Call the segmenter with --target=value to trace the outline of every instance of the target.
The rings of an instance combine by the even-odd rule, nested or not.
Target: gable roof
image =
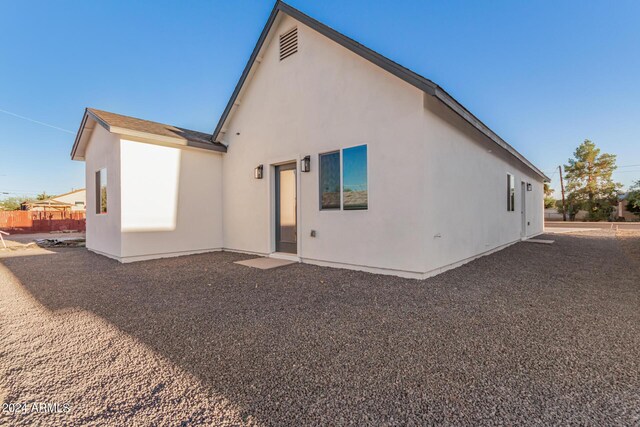
[[[58,199],[56,198],[67,196],[76,193],[86,191],[85,187],[80,189],[72,190],[72,191],[65,193],[61,194],[51,197],[51,199]]]
[[[35,206],[73,206],[74,204],[58,200],[59,198],[71,195],[77,193],[86,191],[85,187],[80,189],[72,190],[72,191],[54,196],[41,200],[32,200],[23,202],[22,205]]]
[[[210,134],[150,121],[87,107],[71,152],[72,159],[82,159],[85,154],[78,151],[81,145],[86,144],[94,128],[86,125],[94,122],[100,125],[110,132],[134,137],[145,138],[181,145],[222,152],[226,152],[226,147],[219,143],[214,143]]]
[[[233,113],[236,102],[242,88],[250,74],[256,60],[279,13],[283,12],[351,51],[417,88],[426,93],[437,98],[471,125],[536,173],[546,181],[551,181],[547,176],[457,101],[436,83],[410,70],[374,51],[281,1],[277,0],[256,45],[212,135],[211,141],[220,143],[220,134],[225,123]]]
[[[50,199],[38,200],[26,201],[22,203],[22,205],[31,206],[39,206],[64,207],[73,206],[73,204],[59,201],[54,198],[48,198]]]

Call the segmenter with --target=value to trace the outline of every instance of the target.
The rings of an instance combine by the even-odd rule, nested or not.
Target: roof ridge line
[[[307,26],[392,74],[426,93],[437,98],[460,117],[541,177],[546,181],[551,181],[546,175],[479,119],[439,85],[427,78],[369,48],[349,37],[305,14],[299,10],[280,0],[277,0],[274,6],[236,86],[221,116],[211,137],[211,141],[221,143],[218,138],[224,124],[231,113],[237,98],[248,76],[278,13],[283,12]]]

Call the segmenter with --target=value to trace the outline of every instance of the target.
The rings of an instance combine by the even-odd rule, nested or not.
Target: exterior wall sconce
[[[254,178],[257,179],[262,179],[263,177],[263,165],[261,164],[254,169]]]
[[[531,183],[527,183],[526,186],[527,191],[532,191],[532,185]]]
[[[310,156],[308,155],[301,159],[300,163],[301,163],[300,167],[302,172],[310,172]]]

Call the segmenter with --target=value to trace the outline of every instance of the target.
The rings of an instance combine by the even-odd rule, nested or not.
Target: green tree
[[[579,206],[574,206],[570,204],[566,203],[566,212],[568,216],[570,221],[573,221],[579,211]],[[562,200],[557,200],[555,205],[557,212],[561,214],[563,213],[563,209]]]
[[[42,200],[46,200],[50,198],[51,196],[47,194],[47,193],[43,191],[43,192],[39,194],[36,196],[36,200],[40,201]]]
[[[544,183],[544,195],[545,193],[544,202],[544,207],[547,208],[552,208],[556,205],[556,201],[554,197],[553,196],[554,190],[550,187],[549,183]]]
[[[627,204],[626,209],[631,212],[640,217],[640,180],[637,180],[629,189],[629,191],[626,197]]]
[[[574,151],[574,158],[568,160],[569,164],[564,166],[565,170],[566,188],[568,195],[567,199],[571,210],[583,209],[588,212],[587,219],[591,221],[608,220],[615,208],[622,185],[613,181],[612,174],[616,167],[616,155],[604,153],[600,154],[600,150],[591,140],[586,140]]]
[[[0,200],[0,210],[10,211],[15,210],[19,210],[22,203],[28,201],[32,201],[28,197],[24,197],[14,196],[15,197],[10,197]]]

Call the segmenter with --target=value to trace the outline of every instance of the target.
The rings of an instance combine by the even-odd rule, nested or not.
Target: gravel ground
[[[616,234],[624,253],[625,253],[632,263],[640,264],[640,231],[618,230]]]
[[[81,249],[53,249],[51,254],[0,259],[0,399],[6,403],[37,402],[70,404],[68,413],[0,414],[0,424],[81,425],[239,425],[334,425],[515,424],[640,425],[640,268],[629,262],[613,232],[602,232],[547,236],[557,242],[552,245],[521,243],[425,281],[420,281],[297,264],[263,272],[232,263],[248,256],[229,253],[215,253],[123,265]]]

